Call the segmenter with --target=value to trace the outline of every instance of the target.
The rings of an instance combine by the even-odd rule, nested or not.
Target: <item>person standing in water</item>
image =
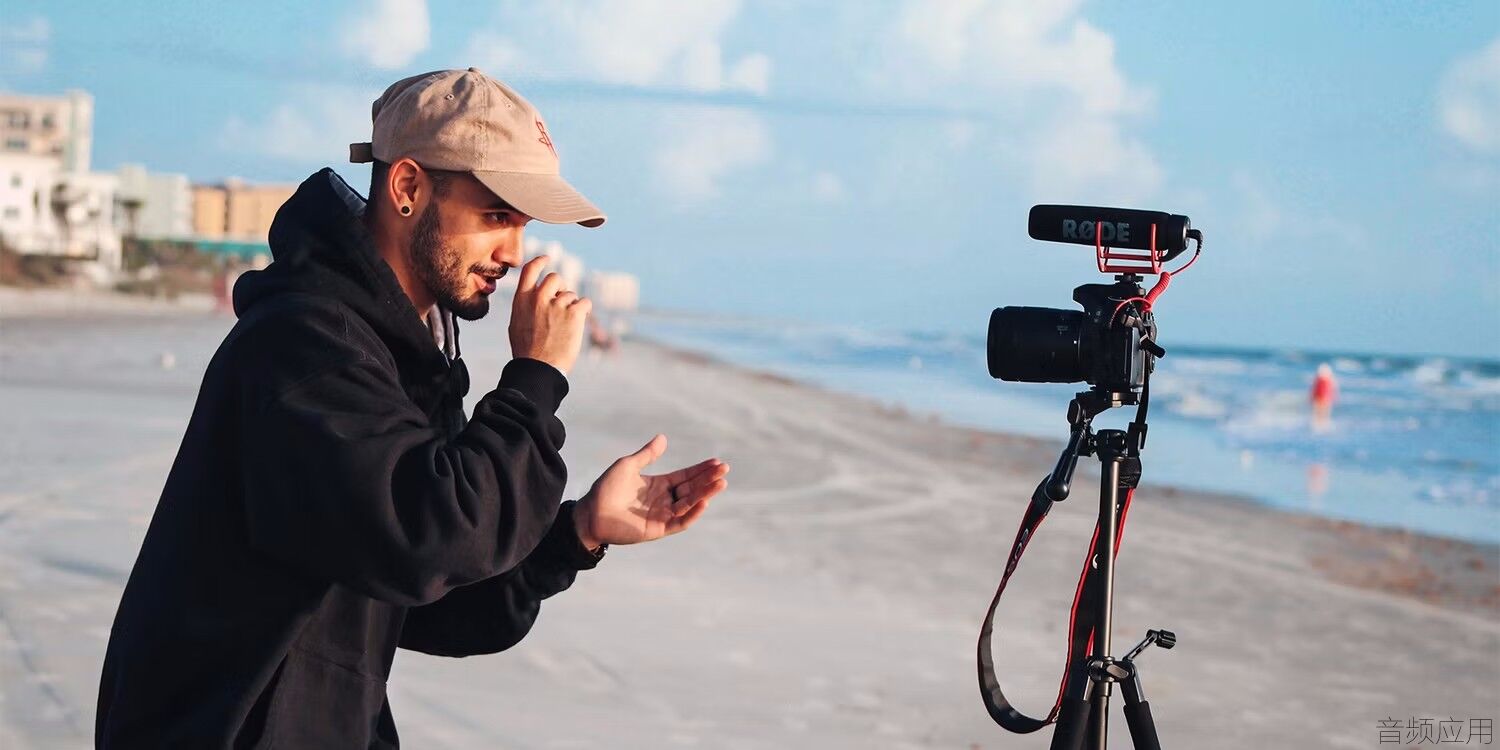
[[[1312,426],[1315,432],[1325,432],[1331,429],[1331,411],[1338,394],[1338,386],[1331,366],[1327,363],[1323,363],[1318,366],[1311,390],[1310,397],[1313,414]]]

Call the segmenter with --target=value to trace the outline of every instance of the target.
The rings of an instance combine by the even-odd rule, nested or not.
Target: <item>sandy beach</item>
[[[503,655],[455,660],[402,652],[389,684],[393,709],[406,746],[417,748],[959,748],[1046,747],[1051,735],[1012,736],[992,724],[977,697],[973,642],[1031,489],[1056,458],[1055,444],[956,427],[863,399],[831,393],[642,341],[629,341],[614,358],[582,357],[562,412],[574,498],[612,461],[661,431],[670,438],[663,471],[715,454],[732,462],[731,486],[692,532],[639,548],[617,548],[569,591],[547,603],[531,637]],[[1404,746],[1379,743],[1380,720],[1500,719],[1500,549],[1281,512],[1234,498],[1174,490],[1148,482],[1136,496],[1118,565],[1115,641],[1121,652],[1152,627],[1176,631],[1177,649],[1148,652],[1139,663],[1165,747],[1174,748],[1362,748]],[[88,747],[99,669],[116,603],[188,419],[203,370],[233,319],[194,300],[172,306],[107,299],[78,304],[30,293],[0,292],[0,749]],[[996,638],[1007,692],[1030,714],[1046,711],[1061,668],[1069,603],[1095,514],[1094,480],[1083,464],[1073,499],[1056,507],[1007,593]],[[463,332],[477,400],[508,358],[503,309]],[[1112,720],[1115,747],[1130,746],[1118,709]]]

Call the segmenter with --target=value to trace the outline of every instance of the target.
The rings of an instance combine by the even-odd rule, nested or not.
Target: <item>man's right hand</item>
[[[586,321],[592,305],[591,301],[563,288],[561,278],[555,273],[549,273],[537,283],[550,259],[546,256],[537,256],[522,266],[512,307],[509,333],[513,357],[530,358],[548,363],[567,375],[579,355]]]

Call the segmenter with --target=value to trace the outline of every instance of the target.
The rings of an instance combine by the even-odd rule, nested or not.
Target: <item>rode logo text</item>
[[[1126,222],[1097,222],[1097,228],[1094,221],[1079,221],[1067,219],[1062,222],[1062,233],[1065,238],[1091,242],[1097,239],[1104,243],[1130,241],[1130,224]]]

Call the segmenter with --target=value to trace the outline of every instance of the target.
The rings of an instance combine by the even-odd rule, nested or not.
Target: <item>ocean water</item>
[[[1500,362],[1454,358],[1341,354],[1291,350],[1239,350],[1176,345],[1165,339],[1168,356],[1159,361],[1151,382],[1150,431],[1143,459],[1145,482],[1236,493],[1273,506],[1377,525],[1476,541],[1500,543]],[[727,318],[702,319],[660,314],[639,316],[634,322],[637,334],[743,364],[971,426],[1061,440],[1067,438],[1066,405],[1083,384],[1023,384],[992,380],[986,370],[983,320],[970,333],[908,333]],[[1340,390],[1330,426],[1314,430],[1308,400],[1313,374],[1323,361],[1333,366]],[[1095,428],[1122,427],[1134,416],[1134,407],[1113,410],[1095,419]],[[1039,479],[1051,467],[1037,466]]]

